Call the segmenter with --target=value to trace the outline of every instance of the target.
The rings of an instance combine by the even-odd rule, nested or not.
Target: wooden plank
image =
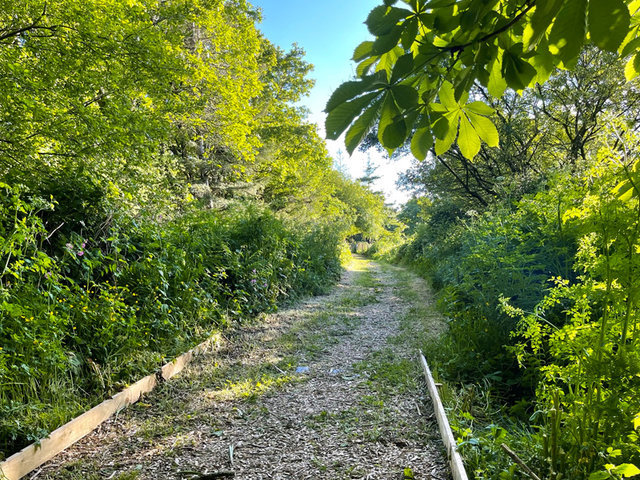
[[[137,401],[142,394],[150,392],[155,386],[157,382],[155,373],[142,379],[116,395],[84,413],[73,420],[55,430],[46,438],[41,440],[39,445],[33,444],[16,453],[0,464],[0,471],[9,480],[17,480],[44,463],[60,452],[88,434],[118,411]]]
[[[458,451],[455,439],[452,432],[434,380],[428,365],[421,350],[419,355],[424,372],[439,428],[442,438],[446,448],[453,477],[454,480],[468,480],[462,459]]]
[[[167,380],[171,378],[183,370],[192,360],[194,356],[193,352],[189,351],[173,360],[173,361],[168,363],[161,368],[161,374],[164,379]]]
[[[157,384],[157,374],[151,374],[84,413],[54,431],[46,438],[37,443],[28,446],[16,453],[0,464],[0,480],[18,480],[91,432],[117,412],[138,401],[143,394],[151,392]],[[162,367],[158,372],[163,379],[167,380],[178,374],[196,357],[218,346],[220,341],[220,335],[215,335]]]

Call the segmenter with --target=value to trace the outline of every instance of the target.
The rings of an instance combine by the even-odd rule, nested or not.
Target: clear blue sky
[[[380,3],[376,0],[254,0],[252,4],[263,9],[263,21],[260,28],[268,39],[286,50],[295,42],[306,51],[306,59],[315,66],[312,77],[316,79],[316,87],[306,103],[315,115],[322,111],[331,92],[344,81],[349,80],[353,73],[351,58],[355,47],[370,36],[363,22],[372,8]]]
[[[371,39],[364,22],[369,12],[376,6],[382,4],[381,0],[249,0],[253,5],[262,9],[263,21],[259,28],[269,40],[284,49],[289,49],[294,42],[306,51],[306,60],[314,65],[314,69],[310,76],[317,81],[310,95],[302,103],[311,110],[310,120],[321,125],[325,124],[323,110],[330,95],[342,82],[349,80],[354,76],[355,66],[351,59],[355,47],[364,40]],[[350,159],[346,153],[342,140],[335,142],[328,141],[327,146],[334,159],[342,153],[349,173],[354,179],[362,175],[368,154],[379,168],[376,174],[382,177],[374,187],[384,192],[389,201],[400,202],[406,200],[406,194],[396,191],[395,182],[398,172],[408,167],[409,161],[391,162],[386,158],[373,152],[366,154],[356,152]]]

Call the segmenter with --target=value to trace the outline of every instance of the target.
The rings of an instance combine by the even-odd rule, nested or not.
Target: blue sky
[[[364,22],[370,10],[382,2],[378,0],[250,0],[253,5],[262,9],[263,21],[259,28],[270,41],[287,50],[295,42],[306,51],[306,60],[314,65],[314,70],[310,76],[316,80],[316,85],[309,96],[302,103],[311,110],[310,120],[322,125],[324,121],[323,109],[332,91],[342,83],[353,77],[355,66],[351,59],[353,51],[358,44],[370,37]],[[398,190],[394,183],[398,172],[408,168],[409,160],[403,160],[392,162],[387,158],[372,151],[368,153],[354,153],[353,157],[349,158],[341,141],[335,142],[327,141],[327,147],[334,158],[341,155],[350,175],[354,178],[361,177],[368,155],[379,168],[376,173],[382,177],[375,186],[379,190],[383,191],[389,200],[396,203],[406,201],[407,194]]]

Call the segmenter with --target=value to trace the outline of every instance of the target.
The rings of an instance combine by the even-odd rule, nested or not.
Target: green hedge
[[[57,207],[53,202],[21,194],[19,190],[0,183],[0,450],[7,454],[40,437],[118,389],[219,330],[261,312],[273,310],[280,303],[301,294],[321,292],[340,275],[339,249],[340,232],[325,226],[302,227],[284,223],[265,208],[239,204],[225,212],[197,211],[174,219],[113,217],[91,229],[92,237],[83,231],[81,220],[76,228],[58,231],[45,228],[43,219],[53,217]]]

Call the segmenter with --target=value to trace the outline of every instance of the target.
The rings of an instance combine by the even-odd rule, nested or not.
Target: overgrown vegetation
[[[387,234],[391,216],[379,195],[333,171],[324,144],[296,104],[312,85],[302,49],[280,50],[263,37],[256,26],[261,14],[244,0],[136,1],[44,1],[3,3],[0,13],[0,378],[0,458],[37,439],[100,400],[208,336],[300,295],[322,293],[338,276],[346,237],[378,238]]]
[[[594,49],[586,49],[574,70],[556,74],[545,86],[519,96],[508,95],[496,103],[501,143],[499,149],[482,148],[472,163],[455,148],[416,166],[404,176],[404,185],[425,194],[411,201],[401,215],[415,234],[399,251],[397,258],[431,280],[438,291],[438,307],[448,317],[449,329],[428,355],[439,375],[451,384],[442,394],[449,401],[455,429],[471,475],[478,479],[527,478],[500,448],[501,443],[509,444],[542,479],[574,479],[629,478],[639,474],[640,372],[638,309],[638,262],[640,206],[637,188],[637,121],[635,110],[638,94],[634,83],[624,84],[620,61]]]

